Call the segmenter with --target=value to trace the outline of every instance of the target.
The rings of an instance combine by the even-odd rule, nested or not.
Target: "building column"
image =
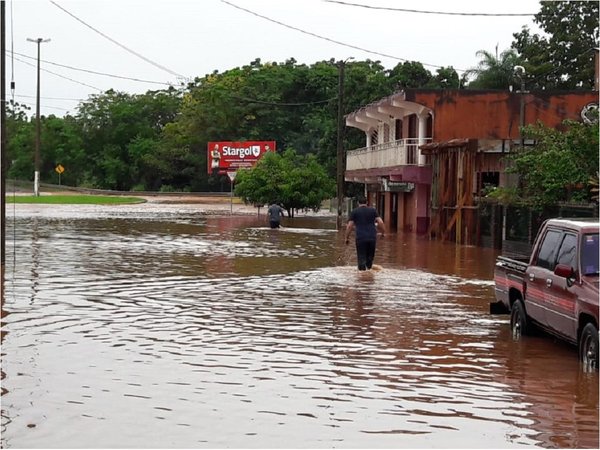
[[[420,183],[415,185],[415,206],[416,230],[417,234],[426,234],[429,227],[429,185]]]
[[[415,184],[414,200],[416,227],[416,234],[423,234],[427,232],[429,225],[429,185],[420,183]],[[422,114],[418,114],[418,147],[426,143],[427,123],[429,116],[428,112]],[[418,165],[422,166],[426,164],[426,157],[421,152],[419,147],[418,156]]]
[[[385,192],[384,195],[384,215],[387,228],[387,229],[391,231],[392,213],[392,199],[391,192]]]
[[[426,114],[420,114],[416,117],[418,117],[418,147],[426,143],[427,123],[428,118],[429,114],[425,113]],[[424,165],[426,160],[425,155],[422,155],[420,148],[418,151],[418,165]]]
[[[405,231],[406,224],[405,219],[406,197],[407,193],[401,192],[398,196],[398,204],[397,231]]]
[[[372,138],[371,134],[372,136],[371,130],[370,130],[365,133],[366,135],[366,147],[370,147],[371,146]]]

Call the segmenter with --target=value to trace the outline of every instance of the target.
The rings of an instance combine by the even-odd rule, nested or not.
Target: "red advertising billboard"
[[[208,174],[217,173],[223,174],[229,171],[235,171],[241,168],[252,168],[256,163],[266,152],[275,151],[275,141],[246,141],[242,142],[228,141],[221,141],[217,142],[208,142]]]

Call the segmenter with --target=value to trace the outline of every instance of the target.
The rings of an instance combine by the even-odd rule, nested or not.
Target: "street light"
[[[524,109],[525,107],[524,97],[525,91],[525,68],[520,65],[516,65],[513,69],[516,75],[520,80],[520,97],[520,129],[521,147],[525,146],[524,145],[524,141],[523,130],[525,119]]]
[[[350,57],[345,60],[338,62],[338,108],[337,117],[338,121],[337,128],[337,153],[336,170],[337,200],[337,213],[336,228],[340,231],[342,222],[342,211],[344,192],[344,171],[345,165],[343,147],[343,132],[344,128],[343,117],[344,78],[344,70],[346,62],[353,59],[353,57]]]
[[[40,44],[43,43],[50,42],[50,39],[45,39],[39,38],[35,39],[27,38],[27,41],[37,43],[37,91],[36,100],[37,98],[36,107],[36,139],[35,148],[34,171],[34,195],[39,197],[40,171],[40,96]]]

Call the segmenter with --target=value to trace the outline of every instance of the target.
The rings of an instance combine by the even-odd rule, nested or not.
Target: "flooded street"
[[[489,303],[493,298],[493,269],[496,252],[490,249],[459,247],[402,234],[388,235],[379,241],[376,261],[384,269],[361,274],[355,268],[354,245],[344,246],[343,233],[335,232],[335,218],[324,215],[284,219],[282,230],[267,229],[264,215],[203,214],[196,204],[151,204],[120,206],[85,206],[27,205],[7,206],[6,291],[2,322],[2,447],[7,448],[391,448],[497,448],[535,446],[546,448],[598,448],[598,374],[581,374],[575,348],[541,335],[514,342],[509,337],[508,316],[489,316]]]

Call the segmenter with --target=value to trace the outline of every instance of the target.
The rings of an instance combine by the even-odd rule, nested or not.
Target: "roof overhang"
[[[366,132],[377,127],[380,122],[398,119],[402,120],[409,115],[415,114],[420,116],[433,113],[433,111],[425,106],[415,102],[407,101],[404,91],[401,91],[364,106],[346,116],[346,125],[352,127],[358,128]]]

